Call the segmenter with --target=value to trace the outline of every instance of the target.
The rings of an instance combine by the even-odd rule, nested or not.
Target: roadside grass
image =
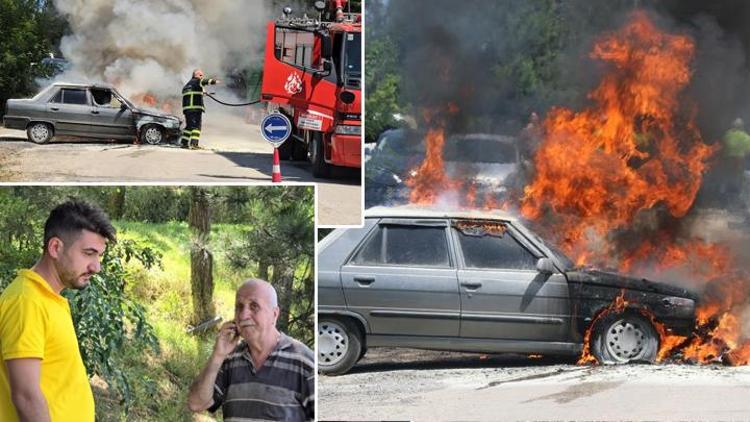
[[[126,411],[101,380],[93,380],[97,410],[97,421],[215,421],[211,414],[194,415],[186,408],[186,399],[189,386],[203,367],[212,350],[215,331],[210,331],[202,337],[186,333],[192,314],[190,278],[190,234],[187,224],[180,222],[154,224],[150,223],[116,222],[119,239],[129,239],[150,247],[162,255],[160,268],[145,269],[139,263],[131,262],[127,265],[129,274],[127,289],[146,307],[148,320],[153,326],[162,351],[158,356],[152,356],[127,345],[118,354],[123,362],[122,369],[134,380],[131,386],[133,405]],[[250,226],[236,225],[213,225],[210,246],[214,257],[214,301],[218,315],[225,319],[233,317],[235,287],[243,280],[254,275],[254,270],[237,271],[230,268],[227,259],[227,249]]]

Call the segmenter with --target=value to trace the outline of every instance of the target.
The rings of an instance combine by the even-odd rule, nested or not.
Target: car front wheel
[[[659,345],[659,337],[651,322],[641,315],[627,312],[607,315],[597,323],[592,334],[591,351],[600,363],[607,364],[623,364],[636,361],[653,363],[656,359]]]
[[[318,367],[320,372],[327,375],[337,375],[345,373],[353,367],[362,355],[362,338],[359,330],[352,321],[345,319],[336,319],[328,317],[320,317],[318,325]]]
[[[153,125],[147,125],[141,130],[140,137],[141,143],[152,145],[157,145],[161,143],[164,138],[164,131],[159,126]]]
[[[30,125],[27,129],[27,133],[29,140],[35,143],[40,144],[44,144],[50,141],[53,135],[53,130],[52,126],[47,123],[38,122]]]

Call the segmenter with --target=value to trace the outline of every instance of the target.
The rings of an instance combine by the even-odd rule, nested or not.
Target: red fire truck
[[[292,135],[279,149],[280,159],[310,160],[315,177],[328,177],[332,166],[361,168],[361,96],[362,74],[361,64],[362,42],[362,29],[361,14],[345,13],[348,0],[315,1],[315,7],[320,14],[318,18],[292,17],[290,8],[284,8],[284,17],[268,24],[261,96],[261,100],[268,103],[269,110],[277,109],[289,117],[293,125]]]

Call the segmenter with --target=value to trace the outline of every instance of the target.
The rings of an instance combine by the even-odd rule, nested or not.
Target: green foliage
[[[160,255],[151,248],[140,246],[130,240],[124,240],[115,245],[110,245],[103,258],[101,272],[91,278],[89,287],[78,292],[67,290],[62,293],[69,299],[81,353],[89,376],[96,374],[102,376],[121,396],[126,409],[131,405],[134,398],[131,392],[132,381],[122,365],[122,356],[117,353],[126,343],[144,357],[150,352],[159,354],[159,344],[152,327],[146,319],[146,310],[126,289],[127,272],[125,266],[132,258],[148,269],[159,265]]]
[[[375,141],[380,133],[387,129],[397,127],[399,123],[394,119],[394,114],[403,112],[403,108],[401,104],[400,91],[401,79],[398,68],[397,46],[390,37],[384,36],[377,38],[368,38],[365,61],[366,61],[365,76],[368,93],[365,103],[366,111],[366,128],[365,137],[366,141]]]
[[[228,252],[227,258],[232,266],[239,269],[251,267],[258,268],[257,277],[268,278],[277,290],[282,313],[278,324],[280,329],[308,344],[311,348],[314,343],[313,319],[314,315],[314,230],[314,203],[310,188],[288,188],[281,192],[277,189],[260,191],[252,201],[253,213],[252,228],[246,232],[242,241],[234,245]]]
[[[48,69],[41,65],[42,60],[61,36],[64,26],[63,22],[56,13],[54,7],[46,1],[30,0],[0,0],[0,27],[2,31],[0,38],[0,116],[4,114],[6,99],[29,96],[35,90],[34,83],[35,78],[49,76],[52,69]]]

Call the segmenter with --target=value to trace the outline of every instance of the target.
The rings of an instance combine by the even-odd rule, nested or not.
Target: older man
[[[188,406],[194,413],[208,409],[213,412],[222,407],[224,420],[253,420],[298,421],[314,419],[314,380],[315,374],[313,353],[308,347],[277,330],[276,323],[279,313],[276,292],[270,284],[263,280],[251,279],[242,284],[236,293],[235,319],[222,325],[209,361],[191,387],[188,399]]]
[[[82,289],[87,286],[92,275],[100,271],[100,261],[106,247],[107,240],[115,242],[115,230],[102,210],[84,202],[70,201],[54,208],[45,224],[43,254],[32,268],[19,271],[18,275],[0,296],[0,355],[4,364],[0,373],[0,421],[94,421],[94,400],[84,365],[81,357],[68,302],[60,293],[64,289]]]

